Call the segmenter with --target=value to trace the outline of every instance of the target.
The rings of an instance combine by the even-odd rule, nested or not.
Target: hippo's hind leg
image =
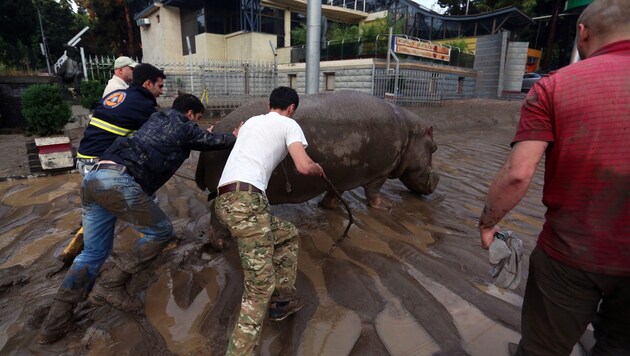
[[[224,227],[221,224],[217,218],[215,212],[215,200],[213,200],[208,204],[210,212],[210,217],[208,233],[208,242],[205,246],[217,252],[222,252],[225,246],[225,241],[229,236],[229,231]]]
[[[393,206],[393,202],[382,195],[380,191],[381,188],[386,181],[388,177],[381,177],[383,178],[378,178],[368,183],[363,186],[366,197],[368,201],[369,206],[376,208],[383,209],[389,209]]]
[[[319,203],[320,206],[326,209],[334,209],[338,207],[340,203],[340,200],[336,193],[332,191],[327,191],[325,195]],[[342,192],[339,193],[342,194]]]

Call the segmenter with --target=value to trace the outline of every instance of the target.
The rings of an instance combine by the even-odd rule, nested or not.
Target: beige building
[[[291,31],[306,24],[307,0],[128,0],[136,22],[140,26],[144,61],[151,62],[215,60],[236,60],[274,62],[274,49],[277,49],[277,63],[281,64],[304,61],[291,58],[291,46],[297,44],[291,37]],[[531,24],[532,20],[515,7],[509,7],[489,13],[466,16],[454,16],[442,15],[424,8],[411,0],[322,0],[322,29],[329,27],[334,23],[349,24],[359,24],[379,18],[386,17],[395,22],[405,35],[419,39],[433,41],[451,38],[474,37],[508,31],[514,34]]]
[[[175,61],[188,60],[189,52],[193,61],[205,59],[212,60],[248,60],[273,62],[275,48],[278,54],[278,63],[290,63],[291,29],[306,23],[306,8],[307,4],[305,0],[278,0],[274,1],[260,1],[253,9],[261,14],[251,21],[237,8],[227,4],[231,2],[238,5],[239,1],[211,1],[207,2],[193,1],[167,1],[151,3],[136,16],[136,24],[141,27],[141,38],[143,50],[143,60],[149,62],[159,60]],[[322,15],[331,21],[354,24],[358,24],[365,20],[385,16],[385,12],[369,14],[361,9],[347,8],[322,4]],[[252,31],[247,29],[248,23],[256,30]]]

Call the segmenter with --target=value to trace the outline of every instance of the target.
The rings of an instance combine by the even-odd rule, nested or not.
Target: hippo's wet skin
[[[359,186],[363,187],[370,206],[386,208],[392,204],[381,196],[380,189],[387,179],[399,179],[411,191],[421,194],[429,194],[434,191],[440,178],[432,168],[432,155],[437,148],[433,140],[433,130],[416,115],[407,110],[370,95],[354,91],[339,91],[332,93],[315,94],[301,96],[299,106],[293,118],[301,125],[309,144],[306,150],[312,159],[320,164],[339,192],[351,190]],[[339,205],[338,197],[331,192],[323,179],[299,175],[291,159],[288,155],[273,172],[266,193],[271,204],[300,203],[307,201],[322,193],[327,192],[320,204],[325,207],[333,208]],[[201,152],[196,173],[196,183],[200,188],[215,191],[229,152],[221,151]],[[268,101],[264,99],[243,106],[232,112],[213,128],[215,132],[231,132],[239,123],[253,116],[268,113]]]

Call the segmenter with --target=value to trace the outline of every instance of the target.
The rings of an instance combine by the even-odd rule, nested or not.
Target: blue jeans
[[[82,214],[84,233],[84,249],[75,259],[64,279],[62,287],[73,289],[81,288],[90,291],[103,264],[112,251],[115,225],[117,219],[127,222],[136,230],[144,235],[136,244],[134,249],[138,251],[148,242],[160,244],[165,244],[173,238],[173,227],[171,222],[151,197],[144,192],[131,175],[114,170],[106,169],[99,169],[88,172],[83,179],[81,188]]]

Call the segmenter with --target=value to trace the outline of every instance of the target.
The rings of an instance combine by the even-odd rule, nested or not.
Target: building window
[[[206,28],[205,23],[206,23],[205,18],[203,7],[197,14],[197,33],[199,34],[204,33],[206,32]]]
[[[464,81],[464,77],[460,76],[458,79],[457,84],[457,88],[456,93],[459,94],[463,94]]]
[[[324,73],[325,79],[325,90],[328,91],[334,91],[335,87],[335,73],[333,72],[326,72]]]
[[[277,47],[280,48],[284,47],[285,43],[284,42],[285,35],[284,30],[284,10],[282,10],[264,6],[261,6],[260,12],[261,18],[261,26],[260,30],[262,33],[275,34],[277,35]]]
[[[295,74],[290,74],[288,75],[289,87],[290,87],[294,89],[297,89],[297,75]]]

